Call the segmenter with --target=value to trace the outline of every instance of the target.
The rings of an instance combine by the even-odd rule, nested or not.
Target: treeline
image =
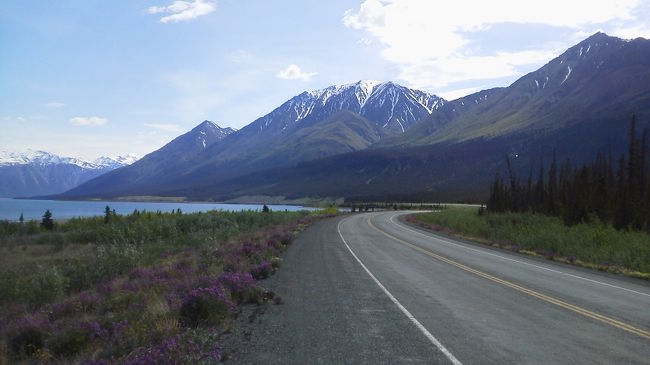
[[[446,207],[440,203],[429,203],[393,202],[382,201],[372,202],[360,202],[351,203],[347,202],[341,207],[350,208],[351,212],[362,212],[375,211],[375,209],[390,210],[440,210]]]
[[[539,171],[534,182],[532,166],[526,182],[514,175],[508,156],[506,157],[508,170],[508,182],[497,176],[491,186],[487,208],[487,212],[531,212],[561,217],[568,226],[593,220],[597,217],[600,221],[609,223],[618,229],[629,228],[650,231],[650,170],[648,162],[648,131],[646,127],[638,136],[636,119],[633,115],[630,125],[628,153],[621,155],[617,162],[612,161],[611,151],[598,153],[595,162],[578,167],[572,167],[569,159],[559,167],[554,154],[549,170],[545,171],[543,163],[540,163]]]

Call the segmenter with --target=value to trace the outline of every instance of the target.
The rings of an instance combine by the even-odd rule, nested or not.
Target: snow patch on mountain
[[[193,132],[199,145],[201,145],[204,150],[210,145],[216,141],[221,140],[236,131],[236,129],[228,127],[226,128],[222,128],[217,124],[209,120],[205,120],[191,131],[190,133]]]
[[[119,156],[114,158],[103,156],[93,161],[92,164],[99,168],[104,167],[113,169],[129,165],[137,161],[138,157],[133,154],[128,154],[124,156]]]
[[[569,77],[572,71],[572,68],[569,66],[567,66],[567,72],[563,80],[560,84],[561,85],[565,83]]]

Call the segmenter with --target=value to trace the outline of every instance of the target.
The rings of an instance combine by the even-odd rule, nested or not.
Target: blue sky
[[[135,153],[142,157],[207,118],[223,126],[241,128],[300,92],[363,79],[391,80],[452,99],[487,87],[506,86],[527,72],[535,70],[572,45],[599,30],[625,38],[650,37],[650,2],[636,0],[606,1],[547,1],[534,3],[518,1],[477,1],[449,2],[402,0],[271,1],[267,0],[157,0],[9,1],[4,3],[0,12],[0,150],[42,149],[63,155],[91,159],[104,155]]]

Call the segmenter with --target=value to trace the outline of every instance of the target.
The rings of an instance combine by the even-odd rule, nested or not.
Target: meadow
[[[562,218],[530,213],[486,213],[479,215],[475,207],[452,206],[437,212],[410,215],[406,218],[408,221],[434,231],[517,252],[594,269],[650,280],[650,235],[642,231],[625,229],[617,230],[609,224],[601,222],[594,216],[589,223],[581,223],[570,226],[565,225]]]
[[[280,299],[257,283],[272,274],[282,263],[280,256],[299,231],[323,215],[300,212],[214,212],[188,214],[134,211],[131,215],[116,215],[108,212],[105,217],[71,219],[54,225],[51,230],[44,229],[38,222],[0,223],[0,364],[26,363],[141,364],[161,363],[172,364],[216,363],[223,357],[218,337],[229,330],[242,305]]]

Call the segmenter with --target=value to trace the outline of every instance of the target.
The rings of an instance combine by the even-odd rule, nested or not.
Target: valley
[[[413,0],[343,0],[335,2],[179,0],[149,0],[145,2],[72,2],[7,3],[0,15],[0,80],[0,330],[0,365],[11,364],[457,364],[648,364],[650,356],[650,7],[647,1],[600,2],[433,2]]]

